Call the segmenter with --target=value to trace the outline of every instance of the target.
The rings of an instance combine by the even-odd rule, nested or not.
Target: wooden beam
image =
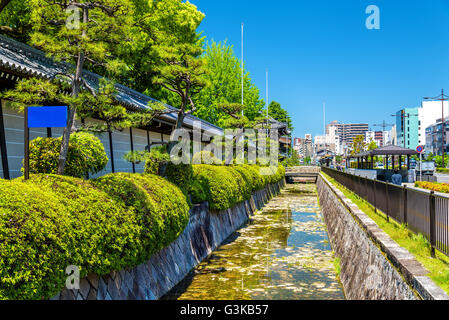
[[[0,150],[2,161],[3,178],[8,180],[10,179],[10,175],[8,161],[7,153],[6,138],[4,124],[4,123],[2,101],[0,98]]]
[[[112,133],[109,129],[108,134],[109,138],[109,142],[111,162],[111,169],[112,173],[115,173],[114,158],[113,144],[112,137]]]
[[[130,143],[132,153],[134,151],[133,138],[133,132],[131,127],[129,128],[130,132]],[[132,167],[133,173],[136,173],[135,163],[133,161],[132,163]]]

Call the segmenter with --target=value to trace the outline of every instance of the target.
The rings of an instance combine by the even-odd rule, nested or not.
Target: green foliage
[[[138,163],[144,161],[145,163],[145,168],[144,172],[147,174],[153,174],[158,175],[160,172],[161,166],[166,164],[170,161],[170,157],[166,150],[165,145],[160,147],[155,147],[150,150],[152,151],[131,151],[124,155],[124,159],[130,162],[134,163]]]
[[[181,190],[173,184],[161,177],[155,175],[143,174],[139,174],[118,173],[104,176],[93,181],[93,184],[97,187],[108,193],[111,198],[127,207],[134,209],[139,223],[144,230],[141,234],[142,244],[145,252],[142,252],[141,261],[144,261],[150,258],[152,254],[166,247],[176,239],[184,229],[188,222],[189,218],[189,207]]]
[[[287,123],[289,129],[293,131],[292,121],[287,111],[281,107],[281,106],[278,102],[274,101],[272,101],[269,105],[268,112],[271,117],[276,120],[280,122]]]
[[[192,164],[216,164],[214,165],[222,164],[222,162],[220,159],[216,158],[212,152],[208,151],[202,151],[194,154],[192,158]]]
[[[132,174],[112,174],[93,181],[87,181],[75,178],[50,175],[34,175],[26,182],[21,179],[10,181],[0,179],[0,296],[4,299],[47,299],[59,292],[64,286],[66,277],[65,270],[68,265],[80,266],[81,278],[91,272],[101,275],[107,274],[113,270],[119,270],[135,266],[145,261],[153,254],[176,239],[188,223],[189,217],[189,207],[182,193],[176,186],[157,176]]]
[[[299,166],[300,164],[300,160],[298,155],[296,151],[294,151],[291,157],[285,159],[282,163],[283,166],[286,167],[292,167]]]
[[[449,168],[437,168],[436,171],[440,173],[448,174],[449,172]]]
[[[434,159],[435,163],[438,168],[447,168],[449,161],[449,155],[445,155],[444,167],[443,165],[442,156],[435,156]]]
[[[225,127],[229,127],[224,121],[230,117],[220,108],[220,104],[241,103],[241,78],[242,76],[241,63],[234,53],[233,47],[224,42],[222,43],[213,41],[207,44],[204,56],[207,62],[209,73],[205,76],[211,85],[202,90],[195,99],[195,104],[198,106],[195,115],[214,124]],[[264,101],[260,98],[259,89],[252,83],[249,73],[244,71],[244,114],[248,121],[255,121],[264,107]],[[230,127],[236,127],[232,125]]]
[[[355,155],[363,152],[366,151],[366,146],[365,139],[364,135],[359,135],[354,138],[352,143],[350,147],[351,149],[351,155]]]
[[[86,177],[88,173],[95,174],[102,171],[108,163],[108,159],[102,143],[98,138],[91,134],[83,132],[71,134],[70,139],[67,160],[65,171],[65,175],[82,178]],[[57,172],[60,147],[62,142],[62,137],[56,138],[46,138],[38,137],[30,142],[30,173],[37,173],[56,174]]]
[[[178,164],[174,164],[171,160],[167,165],[165,174],[165,178],[169,181],[176,185],[185,192],[187,192],[193,176],[193,168],[191,163],[185,164],[182,163]]]
[[[378,148],[377,143],[374,141],[372,141],[368,144],[367,149],[369,151],[374,150]]]
[[[276,183],[285,177],[285,168],[281,166],[278,168],[262,167],[254,165],[228,166],[200,165],[194,165],[193,168],[194,173],[192,182],[189,190],[192,196],[193,202],[209,201],[210,209],[219,211],[224,210],[232,207],[238,203],[248,200],[252,192],[262,189],[268,184]]]

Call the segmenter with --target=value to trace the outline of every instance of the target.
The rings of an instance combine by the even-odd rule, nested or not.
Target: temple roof
[[[0,68],[22,76],[38,77],[48,79],[54,78],[58,74],[65,73],[69,70],[74,68],[74,66],[64,62],[56,62],[46,56],[44,52],[33,48],[27,45],[4,36],[0,34]],[[115,99],[131,110],[147,109],[150,101],[156,102],[157,100],[122,85],[116,84],[117,95]],[[193,127],[193,121],[200,121],[203,129],[212,134],[223,134],[223,129],[199,118],[188,114],[184,120],[184,126]],[[90,87],[96,89],[99,87],[99,82],[102,77],[100,75],[84,70],[83,77]],[[165,104],[168,110],[173,110],[173,113],[161,115],[157,118],[175,123],[177,118],[177,109],[169,105]],[[14,75],[5,75],[5,72],[0,71],[0,77],[5,76],[14,79]]]
[[[348,156],[348,158],[357,158],[370,156],[389,155],[416,155],[419,153],[418,152],[414,150],[393,145],[388,145],[390,146],[384,146],[384,147],[369,151],[361,153],[356,155]]]

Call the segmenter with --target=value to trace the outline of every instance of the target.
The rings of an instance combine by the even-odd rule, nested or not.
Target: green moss
[[[436,258],[430,257],[430,245],[426,239],[422,234],[415,234],[409,230],[406,226],[397,223],[392,219],[388,222],[384,213],[378,210],[376,213],[373,207],[363,199],[357,196],[352,192],[341,185],[333,179],[324,173],[322,173],[330,182],[343,192],[345,196],[351,200],[355,204],[372,219],[384,231],[396,242],[402,247],[406,249],[430,272],[429,277],[447,293],[449,293],[449,258],[436,250]]]

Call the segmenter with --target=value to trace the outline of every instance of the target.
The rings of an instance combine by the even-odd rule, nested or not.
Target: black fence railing
[[[431,255],[435,256],[435,249],[449,256],[449,197],[435,195],[433,191],[429,192],[398,186],[383,182],[369,179],[357,176],[325,167],[323,167],[322,171],[353,192],[371,204],[376,210],[380,210],[387,215],[387,219],[393,219],[399,223],[407,225],[410,230],[416,233],[421,233],[427,238],[431,245]]]

